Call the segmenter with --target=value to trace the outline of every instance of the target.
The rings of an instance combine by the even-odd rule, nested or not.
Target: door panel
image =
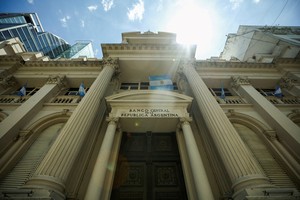
[[[122,139],[118,160],[117,168],[115,176],[111,199],[116,200],[138,199],[142,200],[155,199],[168,199],[172,200],[187,199],[178,150],[175,133],[130,133],[132,134],[124,133]]]

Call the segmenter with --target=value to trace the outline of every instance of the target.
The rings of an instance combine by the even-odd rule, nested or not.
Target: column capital
[[[15,80],[14,76],[10,75],[9,76],[2,78],[0,78],[0,85],[4,88],[8,88],[16,85],[16,78]]]
[[[110,124],[116,124],[118,122],[119,118],[114,116],[110,116],[106,118],[106,122],[107,120],[109,123]]]
[[[183,117],[179,118],[180,122],[182,125],[187,124],[191,124],[189,123],[193,120],[192,119],[191,117]]]
[[[57,84],[60,88],[65,87],[66,83],[66,76],[64,75],[59,76],[57,75],[58,76],[52,75],[51,75],[48,77],[47,84]]]
[[[283,88],[291,89],[292,87],[296,85],[297,80],[291,78],[287,76],[285,76],[281,78],[279,82],[280,87]]]
[[[180,62],[179,73],[183,71],[184,68],[191,67],[195,67],[196,63],[194,59],[182,59]]]
[[[234,76],[230,77],[232,78],[232,84],[231,82],[232,87],[238,88],[240,85],[250,85],[250,81],[249,81],[248,77],[240,76]]]
[[[103,66],[108,66],[112,67],[115,71],[119,71],[119,65],[118,61],[120,61],[116,58],[108,57],[107,58],[103,58],[102,62]]]

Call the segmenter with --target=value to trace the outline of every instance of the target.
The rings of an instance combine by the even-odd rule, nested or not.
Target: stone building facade
[[[122,44],[102,44],[103,59],[92,59],[52,60],[40,54],[24,52],[17,40],[0,44],[1,49],[0,64],[0,181],[1,199],[200,199],[299,199],[300,179],[300,58],[277,58],[271,63],[253,63],[219,60],[195,60],[196,45],[187,46],[176,44],[176,34],[161,32],[131,32],[122,34]],[[152,88],[151,76],[158,77],[167,75],[171,79],[172,89],[158,90]],[[280,86],[283,96],[278,97],[274,96],[275,88]],[[80,84],[84,85],[85,95],[78,95]],[[18,95],[23,86],[27,93],[23,96]],[[164,85],[165,81],[159,79],[156,83]]]

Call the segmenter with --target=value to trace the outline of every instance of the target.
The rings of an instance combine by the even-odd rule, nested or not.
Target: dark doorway
[[[153,200],[187,200],[187,198],[178,149],[175,133],[123,133],[118,160],[118,161],[111,198],[113,200]]]

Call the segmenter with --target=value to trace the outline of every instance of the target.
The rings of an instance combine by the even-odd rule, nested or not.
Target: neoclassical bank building
[[[228,61],[220,59],[195,60],[196,45],[177,44],[175,33],[155,32],[124,32],[120,44],[101,44],[103,59],[87,59],[83,57],[70,60],[64,59],[52,60],[40,53],[24,52],[22,45],[17,39],[1,42],[0,48],[0,199],[30,199],[141,200],[204,200],[223,199],[227,200],[260,199],[299,199],[300,177],[300,63],[299,53],[295,58],[278,57],[271,62],[243,62],[235,60]],[[280,96],[276,95],[275,87],[280,88]]]

